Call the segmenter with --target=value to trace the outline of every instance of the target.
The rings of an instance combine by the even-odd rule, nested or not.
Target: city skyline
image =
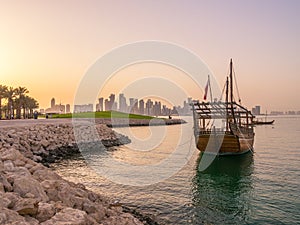
[[[105,111],[117,111],[126,113],[139,114],[154,116],[167,116],[176,114],[187,115],[191,113],[189,103],[193,100],[190,97],[183,101],[182,105],[171,106],[162,101],[158,99],[152,99],[148,97],[140,99],[131,97],[128,98],[129,102],[124,94],[125,93],[120,93],[118,99],[114,93],[111,93],[108,98],[104,99],[103,97],[98,98],[98,102],[95,104],[91,103],[87,103],[78,105],[74,105],[74,113],[84,112]]]
[[[63,113],[84,112],[107,111],[117,111],[126,113],[141,114],[155,116],[166,116],[174,114],[188,115],[191,112],[189,107],[189,103],[194,100],[198,100],[200,99],[193,99],[189,96],[182,104],[174,105],[166,104],[166,102],[157,98],[152,99],[147,97],[141,99],[129,97],[129,103],[124,93],[120,93],[118,98],[116,98],[114,93],[111,93],[108,98],[104,99],[103,97],[98,98],[98,103],[88,103],[80,105],[76,105],[72,108],[70,104],[61,104],[63,103],[56,104],[56,101],[54,97],[52,97],[50,103],[50,107],[46,108],[47,109],[41,108],[39,109],[40,113],[45,114]],[[287,110],[279,111],[281,110],[262,111],[261,105],[256,105],[249,109],[254,116],[261,115],[266,115],[266,114],[275,116],[280,115],[300,115],[300,110]],[[143,106],[141,109],[141,105]],[[201,101],[205,99],[200,100]]]
[[[96,111],[109,111],[113,110],[128,113],[138,114],[142,114],[156,116],[167,116],[173,114],[189,114],[191,113],[189,104],[193,99],[190,97],[180,105],[173,106],[169,106],[163,101],[157,99],[145,98],[140,99],[131,97],[128,98],[129,102],[124,94],[125,93],[120,93],[118,98],[116,98],[114,93],[111,93],[107,99],[100,97],[98,102],[96,105]]]
[[[69,113],[71,112],[71,108],[70,104],[67,104],[65,105],[60,102],[59,104],[56,104],[56,101],[54,97],[52,97],[50,103],[50,107],[46,108],[47,109],[41,108],[40,107],[40,111],[43,115],[44,113],[49,114],[56,114],[65,113]]]

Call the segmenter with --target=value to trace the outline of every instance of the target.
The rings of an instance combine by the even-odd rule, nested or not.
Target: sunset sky
[[[230,58],[233,58],[242,101],[249,108],[259,104],[266,110],[300,110],[299,92],[300,76],[300,0],[256,0],[242,1],[238,0],[218,1],[142,1],[138,0],[118,1],[85,1],[67,0],[47,1],[13,1],[0,1],[0,84],[17,87],[24,86],[28,88],[31,95],[39,101],[41,109],[49,107],[51,98],[55,97],[57,102],[72,104],[78,85],[88,69],[99,57],[119,46],[134,42],[146,40],[156,40],[173,43],[186,48],[198,55],[208,66],[222,86],[228,71]],[[202,93],[193,92],[194,86],[174,77],[177,72],[175,68],[141,65],[122,70],[118,79],[111,79],[109,84],[100,92],[106,99],[111,91],[116,93],[127,88],[128,84],[139,77],[161,74],[175,82],[180,82],[189,93],[194,98],[203,98]],[[125,93],[128,97],[139,96],[138,90],[132,89]]]

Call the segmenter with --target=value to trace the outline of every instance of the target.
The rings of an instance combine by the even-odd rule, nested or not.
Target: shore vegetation
[[[36,99],[33,98],[28,95],[29,91],[26,87],[22,87],[22,86],[16,88],[3,85],[0,84],[0,119],[15,119],[15,118],[19,119],[32,118],[33,116],[34,110],[38,108],[39,104]]]
[[[132,114],[125,113],[116,111],[100,111],[98,112],[88,112],[76,113],[60,114],[56,114],[52,115],[52,118],[120,118],[139,119],[153,119],[154,117],[144,115]]]

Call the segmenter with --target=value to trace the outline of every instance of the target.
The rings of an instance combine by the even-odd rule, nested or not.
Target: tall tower
[[[127,110],[127,107],[126,98],[123,93],[120,93],[119,96],[119,111],[124,112],[128,111]]]
[[[66,113],[70,113],[70,104],[66,104]]]
[[[99,98],[99,111],[104,111],[103,104],[104,99],[102,98],[103,97]]]
[[[152,115],[153,113],[153,101],[152,103],[151,99],[148,99],[146,103],[146,112],[144,112],[148,115]]]
[[[142,98],[139,102],[139,112],[140,114],[144,114],[145,113],[145,109],[143,108],[145,108],[145,104],[143,99]]]
[[[52,98],[51,101],[51,108],[54,108],[55,106],[55,98]]]
[[[109,97],[109,104],[108,102],[109,106],[108,108],[110,109],[108,110],[112,110],[114,105],[116,104],[114,104],[115,102],[115,94],[111,94]]]

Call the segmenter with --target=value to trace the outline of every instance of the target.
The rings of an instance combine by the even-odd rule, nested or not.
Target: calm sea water
[[[142,145],[151,146],[151,142],[162,141],[151,152],[132,151],[130,145],[119,147],[114,151],[99,151],[91,155],[92,163],[105,166],[104,161],[109,157],[139,165],[154,162],[159,162],[174,152],[174,143],[178,145],[177,140],[180,135],[184,141],[180,145],[184,166],[179,171],[169,178],[157,183],[145,186],[136,186],[116,184],[90,168],[82,157],[70,159],[51,165],[55,170],[66,179],[84,184],[95,192],[104,193],[119,200],[124,204],[152,217],[162,224],[300,224],[300,117],[275,117],[275,125],[259,126],[255,127],[255,153],[232,157],[218,157],[208,169],[202,172],[198,171],[198,165],[201,159],[201,155],[194,147],[194,142],[192,138],[192,123],[183,125],[186,129],[180,133],[180,126],[156,127],[151,128],[153,133],[161,133],[160,129],[164,129],[165,138],[159,136],[147,139],[151,132],[150,128],[146,127],[126,128],[143,141]],[[169,162],[169,168],[176,168],[176,163]],[[149,173],[149,177],[145,175],[145,180],[157,174]],[[137,174],[128,174],[128,177],[134,179]]]

